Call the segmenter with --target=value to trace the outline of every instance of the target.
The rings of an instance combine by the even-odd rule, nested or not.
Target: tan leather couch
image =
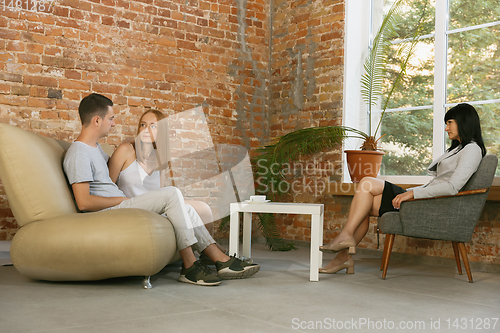
[[[0,124],[0,179],[4,187],[13,213],[20,228],[13,239],[11,246],[11,258],[14,265],[20,273],[34,279],[55,281],[74,280],[95,280],[127,276],[149,276],[157,273],[170,262],[177,259],[175,237],[173,227],[167,219],[157,214],[138,209],[120,209],[89,213],[78,213],[68,184],[62,169],[62,159],[69,144],[37,135],[10,125]]]

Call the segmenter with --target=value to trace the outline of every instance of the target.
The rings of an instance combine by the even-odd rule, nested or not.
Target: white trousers
[[[182,250],[190,246],[200,253],[207,247],[215,242],[205,227],[203,222],[193,207],[184,203],[184,199],[181,192],[177,187],[169,186],[156,191],[152,191],[129,199],[116,206],[111,209],[126,208],[137,208],[146,210],[160,214],[167,218],[173,225],[176,237],[177,249]]]

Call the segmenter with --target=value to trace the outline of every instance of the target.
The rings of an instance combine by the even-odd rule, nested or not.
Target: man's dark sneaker
[[[186,269],[183,264],[182,267],[181,274],[178,280],[181,282],[184,282],[198,285],[209,286],[215,286],[221,284],[221,279],[211,272],[211,271],[207,266],[203,264],[198,260],[190,267]]]
[[[211,266],[215,265],[215,262],[207,256],[205,254],[201,253],[199,256],[199,259],[201,263],[207,265],[207,266]],[[241,260],[247,263],[251,264],[253,263],[253,259],[250,258],[240,257]],[[229,254],[227,250],[226,250],[225,254],[229,256]]]
[[[215,265],[215,262],[203,253],[199,255],[199,261],[203,264],[208,266]]]
[[[217,276],[222,279],[240,279],[249,277],[257,273],[260,269],[260,265],[251,263],[248,262],[235,257],[236,256],[231,256],[229,260],[226,262],[217,261],[215,264],[217,269]]]

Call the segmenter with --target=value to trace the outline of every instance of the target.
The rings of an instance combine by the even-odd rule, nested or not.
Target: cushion
[[[35,221],[47,219],[65,214],[76,213],[76,208],[62,168],[63,148],[53,139],[47,138],[19,128],[5,124],[0,124],[0,177],[8,198],[10,206],[18,224],[22,226]]]
[[[31,278],[51,281],[96,280],[125,276],[147,276],[155,274],[175,258],[176,244],[173,226],[165,217],[155,213],[138,209],[114,209],[97,212],[63,215],[50,219],[31,223],[21,228],[13,239],[11,247],[11,256],[13,264],[20,273]]]
[[[388,234],[396,234],[400,235],[403,234],[403,230],[399,214],[398,212],[388,212],[379,217],[378,220],[378,227],[383,233]]]

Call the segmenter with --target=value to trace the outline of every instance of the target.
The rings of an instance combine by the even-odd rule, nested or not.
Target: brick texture
[[[330,126],[342,124],[343,84],[344,10],[344,1],[304,0],[291,1],[278,0],[273,2],[272,12],[273,22],[270,69],[271,73],[270,92],[271,96],[269,110],[271,119],[269,135],[273,138],[300,129],[315,126]],[[291,190],[289,195],[281,200],[325,204],[325,219],[330,222],[339,209],[345,211],[347,207],[336,204],[328,204],[324,192],[331,180],[340,180],[341,164],[341,146],[335,149],[319,154],[306,160],[295,161],[294,172],[297,176],[289,184]],[[310,241],[310,221],[304,216],[284,216],[277,217],[278,228],[288,239]],[[327,232],[325,239],[329,238]]]
[[[117,126],[106,142],[115,145],[134,135],[139,116],[148,109],[157,108],[171,115],[201,105],[208,120],[208,126],[214,142],[241,145],[250,150],[291,131],[312,126],[338,125],[342,123],[345,7],[344,0],[195,0],[60,0],[49,6],[16,10],[0,7],[0,122],[7,123],[53,138],[73,140],[80,129],[77,110],[80,99],[92,92],[104,94],[114,100]],[[340,181],[342,150],[338,148],[295,162],[296,179],[290,183],[291,193],[279,200],[325,204],[325,243],[336,236],[346,222],[352,198],[344,196],[328,196],[323,193],[330,180]],[[469,260],[499,264],[499,206],[488,202],[469,246]],[[453,258],[451,244],[397,237],[393,251]],[[278,229],[286,239],[310,241],[310,220],[301,215],[280,215],[277,219]],[[18,228],[8,204],[5,192],[0,182],[0,240],[10,240]],[[373,249],[377,248],[376,219],[371,219],[368,234],[359,246]]]
[[[91,1],[85,0],[61,0],[42,7],[40,1],[35,9],[0,7],[0,122],[10,124],[57,139],[73,140],[81,129],[77,111],[79,101],[91,92],[103,93],[114,101],[117,124],[112,134],[105,140],[115,146],[134,134],[139,117],[146,109],[157,108],[170,115],[201,105],[207,118],[213,142],[239,144],[249,149],[266,142],[268,134],[267,108],[269,41],[269,5],[263,0],[205,0],[150,0],[146,1],[114,0]],[[4,190],[0,182],[0,240],[11,239],[18,228],[10,210]]]

